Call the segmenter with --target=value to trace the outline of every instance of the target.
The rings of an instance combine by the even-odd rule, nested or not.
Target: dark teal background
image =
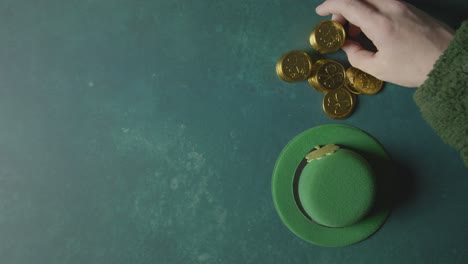
[[[254,0],[221,1],[155,0],[20,1],[1,0],[0,9],[0,263],[302,263],[465,263],[468,258],[468,175],[456,151],[445,145],[421,117],[412,99],[414,90],[387,84],[382,92],[374,96],[360,96],[358,110],[345,121],[332,121],[321,110],[322,95],[310,88],[307,83],[289,84],[280,81],[275,74],[275,63],[283,53],[295,49],[310,51],[308,36],[314,25],[322,20],[313,10],[320,1]],[[353,246],[332,249],[316,247],[298,239],[281,223],[271,200],[271,175],[276,158],[289,140],[310,127],[329,123],[349,124],[363,129],[379,139],[394,159],[397,169],[397,203],[392,214],[382,229],[369,239]],[[467,2],[450,0],[441,5],[435,0],[414,3],[456,27],[466,18]],[[346,62],[346,56],[341,52],[328,57]]]

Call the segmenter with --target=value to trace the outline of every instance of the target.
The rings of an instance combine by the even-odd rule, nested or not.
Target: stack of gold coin
[[[346,72],[346,86],[351,93],[357,94],[361,94],[372,95],[377,93],[381,90],[383,86],[383,82],[375,77],[363,71],[353,67],[349,67]]]
[[[351,115],[355,108],[357,101],[356,95],[361,94],[371,95],[379,92],[382,88],[383,82],[373,76],[353,67],[348,68],[346,71],[341,63],[328,59],[320,59],[314,64],[311,58],[306,52],[300,51],[290,51],[281,57],[276,66],[277,75],[283,80],[287,82],[296,82],[308,80],[309,84],[319,92],[325,94],[322,105],[324,111],[330,118],[337,119],[342,119]],[[341,24],[335,21],[328,20],[320,23],[314,28],[310,36],[310,43],[315,50],[323,54],[338,51],[343,45],[346,37],[344,28]]]
[[[290,51],[282,56],[278,62],[276,66],[276,71],[278,76],[283,80],[287,82],[297,82],[306,80],[310,76],[312,68],[312,60],[310,56],[306,52],[300,51]]]
[[[310,43],[314,49],[323,54],[335,52],[339,50],[343,46],[346,36],[345,31],[343,27],[339,22],[331,20],[327,20],[321,22],[315,27],[310,35]]]
[[[318,91],[322,93],[326,93],[344,86],[345,82],[345,70],[343,66],[339,63],[335,61],[327,59],[323,59],[317,61],[312,68],[312,75],[308,79],[309,84]]]

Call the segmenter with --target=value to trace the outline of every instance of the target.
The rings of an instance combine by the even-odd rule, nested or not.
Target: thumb
[[[346,40],[346,41],[342,48],[345,52],[351,65],[356,68],[360,69],[371,74],[374,70],[373,66],[375,62],[375,53],[367,50],[362,47],[358,42],[351,40]]]

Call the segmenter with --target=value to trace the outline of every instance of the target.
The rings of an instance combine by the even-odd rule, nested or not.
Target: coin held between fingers
[[[309,40],[312,47],[319,52],[323,54],[335,52],[339,50],[343,45],[345,41],[346,35],[345,31],[343,27],[339,22],[331,20],[326,20],[319,23],[313,30],[310,36]]]

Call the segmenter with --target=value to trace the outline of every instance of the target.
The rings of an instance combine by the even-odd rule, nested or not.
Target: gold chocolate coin
[[[352,84],[346,83],[345,86],[346,89],[352,93],[356,95],[360,95],[362,93],[360,92],[353,87],[355,86],[350,85]]]
[[[370,95],[378,93],[382,88],[383,86],[383,81],[382,81],[371,75],[363,71],[356,68],[353,68],[353,72],[352,77],[353,81],[353,85],[356,90],[363,94]]]
[[[312,67],[312,60],[310,56],[306,52],[300,51],[290,51],[281,57],[276,66],[276,71],[278,76],[283,80],[287,82],[297,82],[306,80],[310,76]]]
[[[355,75],[355,69],[357,68],[351,67],[346,70],[346,78],[345,87],[352,93],[357,95],[362,94],[354,87]]]
[[[356,102],[355,95],[351,94],[346,88],[340,88],[329,92],[324,96],[323,103],[323,109],[326,114],[330,117],[334,119],[343,119],[351,115],[355,107]]]
[[[322,93],[326,93],[333,90],[337,89],[341,87],[345,84],[345,70],[343,66],[339,63],[335,61],[327,59],[317,60],[312,69],[312,74],[308,80],[309,84],[313,87],[318,91]]]
[[[346,36],[345,31],[343,27],[339,22],[331,20],[327,20],[319,23],[313,30],[311,34],[309,39],[310,43],[314,49],[323,54],[328,53],[336,52],[343,46]]]
[[[308,82],[310,85],[311,86],[316,90],[321,93],[326,94],[328,91],[318,84],[314,75],[308,78]]]

